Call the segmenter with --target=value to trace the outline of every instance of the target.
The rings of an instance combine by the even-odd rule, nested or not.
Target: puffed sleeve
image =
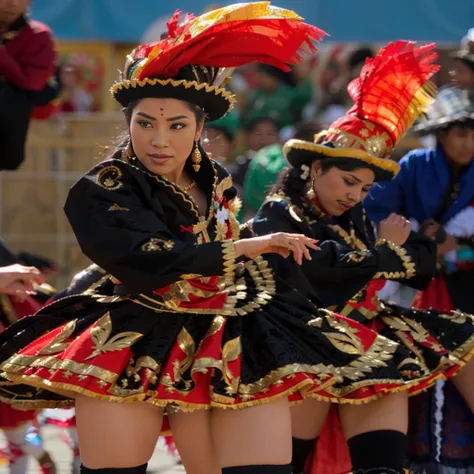
[[[314,222],[310,225],[299,216],[296,209],[281,201],[270,201],[263,206],[254,220],[253,225],[254,232],[261,235],[277,232],[284,232],[301,233],[319,241],[320,250],[310,250],[311,260],[304,259],[301,269],[312,286],[320,301],[326,306],[342,303],[348,300],[374,279],[413,278],[416,273],[410,248],[406,249],[398,246],[388,241],[379,240],[375,246],[367,250],[355,250],[346,245],[334,240],[328,240],[326,224]]]
[[[70,191],[65,206],[65,211],[83,253],[99,266],[119,280],[131,293],[146,293],[165,286],[179,280],[182,274],[196,274],[204,276],[228,275],[233,271],[235,258],[234,244],[230,241],[206,243],[199,245],[186,243],[180,239],[168,228],[157,210],[153,208],[146,196],[146,185],[120,161],[114,160],[98,165],[76,183]]]

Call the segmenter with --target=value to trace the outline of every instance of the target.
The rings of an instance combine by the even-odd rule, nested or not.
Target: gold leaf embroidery
[[[357,263],[361,262],[367,258],[370,254],[371,253],[367,250],[363,250],[365,251],[356,251],[348,253],[347,256],[348,261],[352,261]]]
[[[142,245],[141,249],[144,251],[154,251],[171,250],[174,248],[175,242],[171,240],[166,240],[155,238],[151,238],[149,241]]]
[[[232,394],[237,393],[238,387],[240,381],[240,377],[235,377],[229,367],[230,362],[237,360],[240,355],[242,350],[240,336],[227,342],[224,346],[222,352],[223,370],[224,380],[228,386],[226,389],[227,394]]]
[[[308,322],[308,325],[310,326],[319,327],[317,328],[322,328],[322,321],[323,323],[322,317],[316,317]]]
[[[453,311],[449,314],[440,314],[440,317],[448,320],[458,324],[465,324],[467,320],[467,314],[459,311]]]
[[[185,355],[185,357],[182,361],[176,360],[173,362],[174,374],[173,373],[175,382],[182,381],[182,374],[188,370],[191,366],[193,362],[193,358],[196,348],[194,340],[187,330],[183,327],[178,335],[177,340],[179,346],[182,351]]]
[[[240,198],[236,196],[236,197],[229,201],[228,203],[228,207],[230,212],[235,215],[239,212],[242,206],[242,202]]]
[[[135,359],[131,358],[125,372],[128,378],[134,376],[136,380],[138,375],[138,382],[139,380],[139,372],[144,368],[148,369],[154,372],[159,372],[161,367],[159,363],[149,356],[142,356],[135,361]]]
[[[236,360],[239,356],[241,352],[241,343],[240,336],[236,338],[231,340],[226,343],[223,348],[223,360],[226,362],[230,362]]]
[[[70,344],[63,341],[67,340],[72,335],[75,329],[76,323],[76,319],[68,323],[64,326],[59,334],[45,347],[37,355],[44,355],[55,354],[64,351],[68,346]]]
[[[231,188],[233,183],[232,184],[232,179],[230,176],[226,176],[225,178],[220,181],[216,188],[216,196],[219,201],[223,201],[222,200],[223,195],[226,190]]]
[[[88,360],[101,354],[102,353],[122,350],[127,348],[143,336],[142,334],[135,332],[128,331],[117,334],[109,339],[112,329],[112,323],[110,315],[108,311],[97,323],[95,327],[91,329],[91,338],[94,343],[94,350],[91,355],[85,358],[84,360]]]
[[[217,222],[216,225],[216,235],[215,240],[220,241],[221,241],[225,240],[228,228],[227,224],[224,222]]]
[[[331,342],[338,349],[349,354],[355,354],[360,355],[364,354],[364,347],[361,340],[357,335],[357,329],[353,328],[345,321],[335,318],[334,313],[321,309],[319,313],[324,314],[326,320],[333,328],[338,330],[340,332],[334,333],[325,333],[325,335]]]
[[[409,331],[409,326],[404,322],[401,319],[388,316],[383,316],[383,320],[387,325],[393,329],[400,331]]]
[[[108,211],[128,211],[131,209],[124,207],[122,207],[118,204],[116,203],[112,205],[108,208]]]
[[[222,316],[215,316],[212,321],[211,325],[208,330],[206,336],[207,337],[213,336],[214,335],[220,331],[225,323],[226,319]]]
[[[403,319],[412,330],[411,332],[410,332],[414,340],[418,341],[419,342],[427,342],[428,338],[428,333],[426,329],[421,325],[415,321],[409,318],[404,317]]]
[[[229,215],[228,220],[232,235],[231,236],[231,240],[238,240],[240,236],[240,224],[233,213],[229,211]]]
[[[353,228],[350,233],[345,230],[339,225],[328,225],[332,230],[341,236],[346,243],[353,248],[364,251],[367,250],[367,247],[362,240],[357,237]]]
[[[91,338],[96,346],[102,346],[105,344],[111,333],[112,327],[112,323],[110,315],[110,312],[106,312],[98,321],[96,325],[91,330]]]
[[[364,351],[361,351],[360,345],[356,343],[350,336],[346,334],[336,333],[326,333],[325,335],[337,349],[348,354],[355,355],[362,355]]]
[[[413,278],[416,274],[416,269],[415,264],[412,260],[406,249],[397,245],[392,242],[385,239],[378,238],[376,242],[376,246],[385,245],[399,257],[406,272],[379,272],[375,274],[375,278],[395,279],[404,278]]]

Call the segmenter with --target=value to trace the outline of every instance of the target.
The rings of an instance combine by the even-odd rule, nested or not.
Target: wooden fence
[[[11,249],[27,251],[51,258],[58,264],[61,270],[51,282],[59,288],[67,286],[72,276],[87,265],[88,261],[82,254],[63,212],[63,207],[69,188],[87,170],[102,159],[106,146],[111,144],[114,136],[118,135],[123,124],[121,114],[115,115],[98,114],[82,118],[77,117],[60,120],[32,123],[27,146],[27,158],[18,171],[0,173],[0,235]]]

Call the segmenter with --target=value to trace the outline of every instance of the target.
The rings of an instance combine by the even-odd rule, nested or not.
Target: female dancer
[[[472,295],[474,279],[474,92],[453,87],[446,87],[439,91],[436,100],[428,110],[428,119],[414,129],[421,135],[433,134],[436,138],[436,148],[413,150],[400,163],[400,172],[395,179],[372,189],[364,204],[369,216],[377,223],[394,211],[409,219],[413,228],[429,236],[438,244],[438,262],[436,275],[425,292],[419,294],[413,304],[420,309],[433,308],[444,312],[455,309],[474,314],[474,299]],[[450,384],[438,383],[436,389],[413,399],[410,405],[410,459],[418,465],[410,467],[413,472],[423,472],[427,469],[442,473],[455,469],[463,470],[474,469],[474,392],[460,388],[465,401],[459,396],[455,387],[468,386],[470,373],[463,370]]]
[[[321,251],[294,271],[307,275],[307,295],[313,295],[328,307],[334,304],[341,313],[368,326],[404,347],[406,356],[399,364],[400,375],[406,382],[405,389],[365,406],[340,406],[339,413],[351,455],[354,472],[402,472],[406,455],[406,434],[408,426],[407,395],[428,388],[437,378],[452,376],[465,365],[474,345],[474,318],[470,315],[457,312],[418,311],[380,302],[376,292],[383,287],[385,280],[398,280],[419,289],[427,287],[435,270],[436,256],[435,247],[430,239],[410,232],[409,221],[393,213],[381,223],[377,239],[374,226],[364,213],[361,202],[376,181],[392,178],[398,172],[398,165],[389,159],[391,151],[429,100],[426,81],[438,69],[430,64],[434,57],[433,45],[416,48],[411,43],[399,42],[384,47],[373,60],[368,60],[359,78],[348,87],[355,104],[346,116],[334,122],[328,130],[316,135],[314,142],[291,140],[285,145],[286,156],[293,168],[285,172],[276,190],[259,212],[253,224],[253,229],[259,236],[277,232],[300,232],[320,241]],[[306,457],[311,450],[324,422],[326,414],[318,401],[309,400],[292,409],[294,442],[294,463],[296,472],[303,470]],[[387,244],[393,251],[392,259],[398,263],[398,268],[379,254],[379,249]],[[467,384],[461,384],[467,397],[473,392]],[[270,257],[271,264],[278,269],[278,257]],[[472,363],[462,370],[471,373]],[[300,291],[306,288],[298,281]]]
[[[154,44],[140,46],[128,57],[121,81],[113,86],[113,94],[123,107],[130,133],[110,159],[97,165],[72,187],[64,209],[85,255],[107,272],[94,286],[82,294],[57,300],[26,322],[19,322],[0,336],[1,398],[25,408],[75,406],[83,474],[143,474],[158,437],[165,409],[187,473],[245,473],[291,473],[291,432],[288,396],[312,396],[335,401],[346,398],[364,398],[363,387],[388,380],[396,386],[402,383],[392,357],[398,346],[357,323],[325,311],[320,315],[314,304],[277,277],[260,254],[275,252],[287,258],[291,254],[299,265],[318,250],[313,239],[300,235],[282,233],[251,239],[239,239],[239,227],[233,213],[235,190],[225,170],[207,157],[199,142],[205,119],[217,120],[233,106],[233,96],[222,86],[233,67],[259,60],[284,68],[298,58],[297,49],[324,35],[319,29],[303,23],[295,13],[261,2],[229,6],[180,23],[178,13],[168,25],[168,38]]]

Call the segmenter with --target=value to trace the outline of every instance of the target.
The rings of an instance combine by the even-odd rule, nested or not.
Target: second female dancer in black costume
[[[426,288],[436,269],[436,247],[427,237],[410,232],[409,222],[401,216],[391,215],[381,225],[377,236],[373,224],[364,213],[361,202],[375,181],[390,179],[398,172],[398,164],[390,160],[391,151],[431,99],[427,80],[438,68],[431,63],[435,58],[432,45],[416,48],[410,43],[398,42],[384,47],[373,60],[368,61],[357,80],[350,84],[349,91],[354,100],[354,106],[347,114],[315,137],[314,143],[291,139],[283,148],[291,166],[255,218],[253,228],[257,235],[269,235],[273,232],[300,232],[320,241],[321,251],[298,267],[289,267],[275,255],[268,258],[272,265],[288,282],[298,281],[298,289],[314,300],[372,328],[400,345],[404,354],[398,365],[400,377],[405,380],[405,386],[383,398],[363,406],[340,406],[339,412],[352,459],[353,473],[403,473],[406,454],[406,434],[408,427],[408,393],[414,394],[431,386],[438,378],[451,376],[461,369],[470,373],[473,364],[468,362],[474,347],[474,316],[457,312],[419,311],[381,302],[376,294],[386,280],[397,280],[418,289]],[[325,420],[330,405],[313,400],[306,400],[300,405],[292,408],[294,443],[293,461],[296,473],[301,471]],[[393,250],[392,259],[380,258],[380,250],[387,246]],[[301,273],[306,276],[306,285],[301,282]],[[381,394],[373,390],[373,399]],[[471,388],[464,385],[467,394]]]

